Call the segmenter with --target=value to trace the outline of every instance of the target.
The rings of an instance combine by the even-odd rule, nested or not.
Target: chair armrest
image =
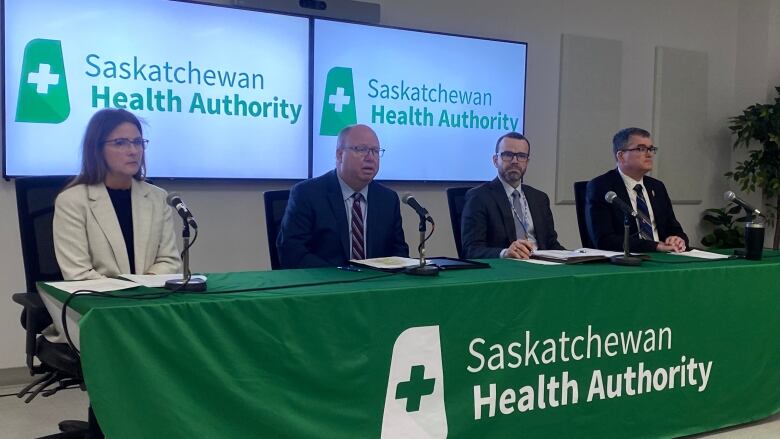
[[[12,300],[17,303],[21,305],[26,309],[45,309],[45,305],[37,292],[27,292],[23,293],[16,293],[12,295]]]
[[[12,300],[17,303],[23,306],[24,309],[22,313],[21,320],[22,325],[26,330],[34,335],[40,334],[45,328],[52,324],[52,318],[44,304],[40,296],[37,292],[27,292],[25,293],[17,293],[12,295]]]

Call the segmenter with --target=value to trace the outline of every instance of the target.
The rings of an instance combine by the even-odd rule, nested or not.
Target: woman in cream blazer
[[[103,109],[94,114],[87,127],[83,143],[81,172],[56,199],[53,230],[56,257],[65,280],[93,279],[131,273],[131,264],[135,269],[135,274],[169,274],[181,271],[181,260],[176,244],[171,208],[165,203],[166,192],[162,189],[145,182],[145,148],[148,141],[142,137],[142,129],[139,120],[129,111],[118,109]],[[129,246],[124,237],[133,237]],[[128,255],[134,253],[132,264]]]

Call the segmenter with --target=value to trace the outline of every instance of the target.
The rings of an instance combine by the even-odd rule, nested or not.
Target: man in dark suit
[[[344,128],[337,137],[336,169],[318,177],[296,184],[292,189],[276,243],[282,268],[301,268],[346,265],[349,260],[391,256],[408,257],[408,248],[403,233],[399,199],[396,193],[373,180],[379,169],[380,158],[384,150],[380,148],[377,136],[372,129],[364,125],[355,125]]]
[[[642,252],[662,251],[669,252],[682,252],[686,250],[689,240],[675,216],[670,198],[663,182],[645,175],[653,169],[653,160],[657,149],[653,144],[650,133],[641,128],[627,128],[617,132],[613,138],[613,151],[618,167],[592,180],[587,184],[586,199],[586,221],[590,237],[596,247],[600,249],[619,251],[623,250],[624,232],[624,214],[619,208],[606,202],[605,195],[610,191],[614,191],[619,198],[650,219],[649,223],[641,219],[631,220],[629,224],[629,251]]]
[[[534,249],[563,249],[557,238],[548,196],[543,192],[522,183],[528,164],[530,155],[530,142],[521,134],[511,131],[498,139],[493,157],[493,163],[499,173],[497,178],[468,191],[462,215],[462,245],[467,258],[505,258],[528,259]]]

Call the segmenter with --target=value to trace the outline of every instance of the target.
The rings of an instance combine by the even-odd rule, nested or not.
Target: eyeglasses
[[[643,154],[648,153],[652,154],[656,154],[658,150],[658,148],[652,145],[649,146],[641,145],[635,148],[627,149],[622,149],[621,151],[627,152],[634,151],[638,151]]]
[[[349,149],[355,153],[361,156],[366,156],[370,154],[378,157],[382,157],[385,151],[385,149],[377,147],[373,147],[365,145],[357,145],[355,146],[344,146],[344,148]]]
[[[520,162],[526,162],[529,158],[529,154],[524,152],[519,152],[515,153],[507,151],[504,151],[498,154],[504,162],[510,162],[514,159]]]
[[[117,149],[126,151],[129,150],[133,147],[143,150],[146,149],[149,140],[141,138],[132,139],[124,138],[117,138],[104,141],[103,143],[111,146]]]

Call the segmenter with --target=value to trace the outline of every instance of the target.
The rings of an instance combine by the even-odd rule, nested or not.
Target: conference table
[[[696,259],[678,255],[654,254],[638,268],[599,263],[547,266],[509,260],[485,260],[491,268],[444,271],[434,278],[366,270],[353,273],[332,268],[208,274],[206,293],[155,294],[165,290],[141,287],[112,293],[113,298],[79,294],[68,305],[82,316],[79,321],[82,368],[90,400],[102,429],[108,438],[421,438],[636,438],[675,437],[753,421],[780,411],[780,251],[765,251],[762,261]],[[69,294],[45,284],[38,286],[61,303]]]

